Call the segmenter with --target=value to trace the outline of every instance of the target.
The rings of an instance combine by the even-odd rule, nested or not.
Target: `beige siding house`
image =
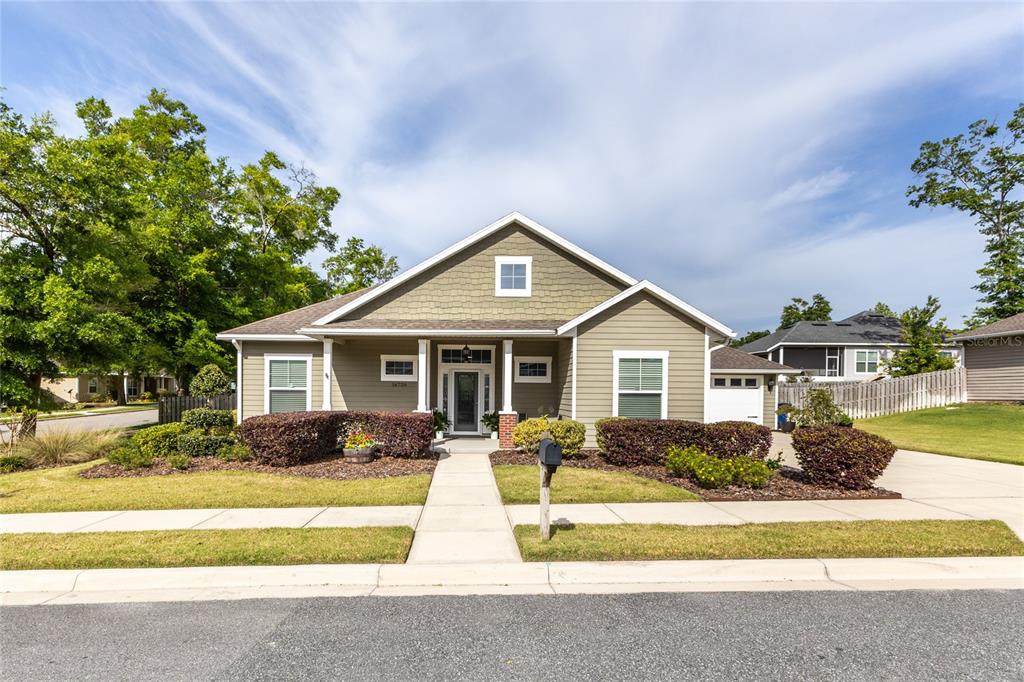
[[[733,333],[728,327],[653,284],[624,273],[519,213],[511,214],[383,284],[230,330],[217,335],[236,346],[241,419],[271,412],[306,410],[440,411],[449,418],[451,436],[481,436],[490,433],[481,420],[485,414],[497,413],[503,435],[519,419],[543,415],[584,421],[592,442],[594,421],[611,415],[698,420],[744,419],[772,425],[777,377],[796,370],[724,347]],[[722,376],[728,377],[724,386],[713,385]]]
[[[967,376],[967,393],[969,401],[1003,401],[1024,402],[1024,312],[954,337],[950,340],[961,342],[963,349],[963,361]]]

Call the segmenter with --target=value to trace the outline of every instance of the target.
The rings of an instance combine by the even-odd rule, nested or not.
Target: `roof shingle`
[[[959,334],[950,338],[950,340],[963,340],[982,337],[1020,334],[1024,334],[1024,312],[1016,315],[985,325],[964,333]]]
[[[714,350],[711,354],[711,370],[750,370],[755,371],[778,372],[798,371],[793,368],[726,346]]]

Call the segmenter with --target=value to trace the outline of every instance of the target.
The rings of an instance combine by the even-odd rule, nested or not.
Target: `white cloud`
[[[813,201],[833,194],[845,185],[852,175],[839,167],[810,178],[798,180],[781,191],[770,197],[766,205],[769,208],[775,208],[792,204]]]

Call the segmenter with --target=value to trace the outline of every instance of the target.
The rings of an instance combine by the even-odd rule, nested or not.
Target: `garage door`
[[[712,387],[709,391],[709,421],[747,421],[759,424],[763,423],[763,403],[761,387],[751,388],[716,388]]]

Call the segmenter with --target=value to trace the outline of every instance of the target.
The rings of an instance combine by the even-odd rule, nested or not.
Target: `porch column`
[[[332,387],[333,365],[333,339],[324,337],[323,342],[323,390],[322,409],[328,411],[332,411]]]
[[[416,412],[427,412],[428,380],[427,375],[429,354],[428,349],[429,340],[425,339],[418,339],[418,353],[417,402]]]
[[[503,342],[503,367],[502,378],[503,400],[502,409],[499,415],[499,443],[502,448],[513,448],[512,433],[518,419],[517,413],[513,410],[512,399],[513,369],[512,340],[506,338]]]
[[[128,399],[128,375],[126,372],[122,377],[122,393],[124,401],[127,405]]]
[[[236,423],[241,425],[243,418],[243,385],[242,381],[243,375],[243,364],[242,341],[236,339],[231,341],[236,349],[236,384],[235,393],[236,415]]]

